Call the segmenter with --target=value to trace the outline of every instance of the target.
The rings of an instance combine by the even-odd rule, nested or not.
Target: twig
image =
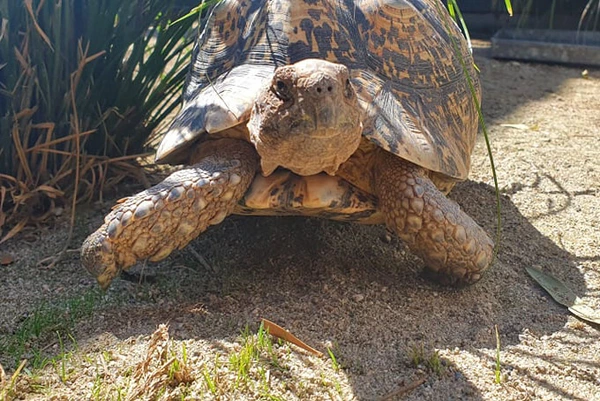
[[[379,401],[386,401],[394,399],[407,393],[417,388],[421,385],[427,380],[428,376],[424,376],[406,385],[401,387],[394,391],[380,398]]]
[[[142,286],[144,279],[144,275],[147,265],[147,259],[144,259],[142,262],[141,272],[140,272],[138,281],[138,285]]]
[[[81,133],[77,133],[63,137],[59,138],[36,145],[29,148],[25,149],[25,152],[36,152],[57,144],[62,143],[75,138],[76,136],[81,135],[81,136],[88,135],[95,133],[98,130],[91,130]],[[38,126],[32,125],[32,128],[40,128],[41,123],[36,125]],[[69,154],[71,153],[66,153]]]
[[[217,270],[210,265],[206,260],[192,245],[188,245],[188,249],[189,251],[205,269],[212,271],[212,272],[217,273]]]

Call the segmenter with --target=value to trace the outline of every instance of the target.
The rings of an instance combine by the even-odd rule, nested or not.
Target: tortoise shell
[[[475,76],[472,56],[459,29],[439,0],[223,0],[213,7],[201,23],[201,31],[194,48],[192,64],[185,85],[182,110],[175,119],[158,149],[157,162],[182,163],[189,152],[189,145],[203,136],[218,133],[246,123],[259,90],[269,82],[276,68],[310,58],[317,58],[348,66],[364,114],[363,135],[378,146],[398,156],[428,169],[456,179],[465,179],[469,171],[471,155],[477,134],[478,116],[469,84],[480,98],[479,80]],[[466,79],[465,69],[473,79]]]

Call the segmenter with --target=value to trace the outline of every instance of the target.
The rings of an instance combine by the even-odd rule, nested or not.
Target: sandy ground
[[[195,241],[193,246],[206,260],[211,269],[200,264],[189,249],[176,253],[163,262],[143,267],[145,283],[117,280],[88,317],[77,320],[63,350],[54,334],[31,339],[26,357],[32,360],[35,348],[48,357],[70,354],[40,370],[24,369],[11,394],[24,399],[122,399],[128,382],[142,379],[132,373],[145,354],[152,334],[161,323],[169,323],[171,354],[181,353],[185,343],[190,379],[184,383],[170,383],[156,393],[149,381],[141,381],[142,394],[154,399],[293,399],[522,400],[600,400],[600,327],[582,322],[552,300],[526,273],[525,266],[536,266],[563,280],[591,306],[600,309],[600,149],[598,143],[600,123],[600,70],[590,70],[586,78],[580,68],[494,61],[478,52],[477,62],[482,72],[485,117],[490,131],[502,198],[502,238],[498,260],[482,282],[460,291],[438,286],[421,277],[422,263],[394,239],[389,241],[383,228],[298,218],[230,218]],[[0,337],[11,338],[42,302],[59,303],[92,291],[96,284],[80,266],[77,252],[51,270],[40,269],[35,262],[61,248],[67,235],[64,223],[53,229],[43,228],[1,245],[0,253],[13,255],[15,263],[0,267]],[[240,331],[247,325],[254,334],[262,317],[277,322],[326,355],[329,346],[340,368],[327,356],[319,358],[290,346],[274,345],[281,366],[258,361],[250,371],[252,384],[236,385],[229,356],[241,349]],[[496,228],[495,195],[483,139],[477,145],[470,181],[460,184],[450,195],[493,236]],[[80,209],[74,247],[99,225],[111,202],[94,208]],[[501,384],[495,383],[496,325],[500,336]],[[9,377],[17,366],[11,355],[3,354],[0,359]],[[402,395],[392,395],[404,386],[421,381],[425,382]],[[213,394],[204,375],[210,373],[218,387]],[[131,187],[120,196],[138,190]],[[516,129],[502,124],[521,124]]]

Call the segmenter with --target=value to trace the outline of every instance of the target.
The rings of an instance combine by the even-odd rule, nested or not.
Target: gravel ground
[[[422,264],[395,239],[389,240],[383,227],[360,226],[312,219],[232,217],[199,238],[192,247],[208,261],[204,268],[190,250],[182,250],[160,263],[134,269],[145,277],[144,283],[117,280],[106,295],[91,300],[93,311],[71,325],[72,339],[61,345],[50,326],[45,334],[28,339],[24,356],[29,358],[28,370],[21,373],[11,394],[24,399],[117,399],[125,393],[134,398],[136,387],[149,399],[292,399],[523,400],[600,400],[600,327],[580,321],[555,302],[526,274],[525,266],[539,267],[563,281],[591,306],[600,310],[600,151],[597,143],[600,124],[600,69],[582,75],[582,68],[493,61],[479,50],[476,60],[482,72],[485,114],[491,138],[501,192],[502,236],[499,257],[489,274],[478,284],[462,290],[442,288],[421,277]],[[36,262],[60,249],[67,235],[64,223],[52,228],[40,228],[1,245],[0,254],[11,254],[15,263],[0,267],[0,337],[11,340],[34,314],[41,302],[69,306],[61,319],[76,315],[72,300],[95,291],[95,283],[79,265],[78,254],[74,252],[52,269],[41,269]],[[495,195],[483,138],[479,139],[470,180],[457,186],[451,196],[492,235],[496,228]],[[319,358],[291,346],[275,344],[271,351],[263,349],[248,371],[249,382],[241,380],[230,355],[239,355],[247,338],[239,334],[246,325],[255,334],[261,317],[275,321],[327,356]],[[80,210],[74,243],[76,247],[99,223],[112,204]],[[181,359],[185,343],[187,376],[173,376],[162,370],[170,355]],[[35,348],[48,358],[60,357],[40,370],[32,368]],[[13,354],[0,354],[0,361],[10,377],[17,365]],[[495,326],[500,336],[500,384],[495,382],[496,345]],[[400,394],[404,386],[412,384],[416,387]],[[335,356],[335,363],[327,354],[328,347]],[[121,196],[138,190],[130,187]]]

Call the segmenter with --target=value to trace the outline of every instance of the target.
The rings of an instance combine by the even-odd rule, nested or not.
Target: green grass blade
[[[512,17],[513,15],[513,10],[511,2],[511,0],[506,0],[504,1],[505,7],[506,9],[508,14]]]
[[[468,44],[469,49],[472,51],[472,44],[471,39],[468,28],[458,5],[456,0],[448,0],[448,8],[452,17],[455,21],[459,22],[462,28]]]
[[[497,175],[491,145],[487,128],[481,107],[474,84],[467,65],[456,39],[451,33],[450,21],[446,18],[442,18],[445,26],[446,32],[448,32],[454,52],[460,63],[470,91],[473,102],[474,102],[485,141],[495,189],[496,201],[497,226],[494,253],[494,259],[496,259],[501,240],[501,227],[502,223],[501,210],[501,201]],[[444,15],[440,6],[436,4],[437,10],[439,15]]]
[[[203,0],[201,4],[196,7],[192,8],[189,12],[178,19],[170,23],[169,27],[173,26],[197,16],[201,14],[206,8],[216,4],[222,0]]]

